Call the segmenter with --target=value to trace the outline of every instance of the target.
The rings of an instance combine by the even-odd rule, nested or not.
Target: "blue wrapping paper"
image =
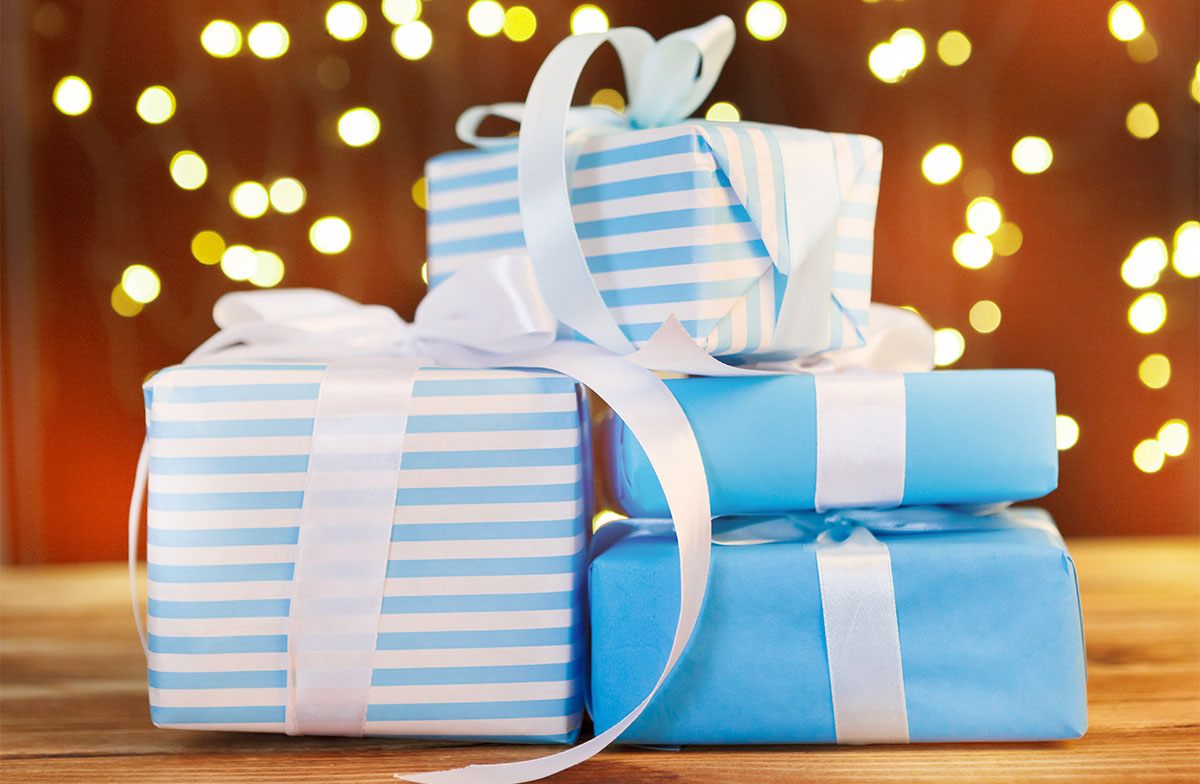
[[[1056,412],[1053,374],[1038,370],[971,370],[905,374],[906,440],[903,505],[944,504],[978,504],[1038,498],[1053,490],[1057,485]],[[691,423],[703,456],[714,515],[765,513],[812,509],[816,474],[816,404],[813,378],[805,374],[752,378],[686,378],[666,381]],[[667,517],[668,512],[661,488],[640,445],[618,418],[609,417],[604,458],[613,496],[625,513],[635,517]]]
[[[1044,510],[1023,509],[1009,512],[1049,526],[917,534],[875,534],[890,550],[911,742],[1048,740],[1080,737],[1086,729],[1086,675],[1075,566]],[[624,742],[652,744],[833,743],[836,737],[814,543],[801,540],[739,546],[714,545],[708,590],[698,626],[684,654],[642,716],[620,737]],[[597,733],[611,726],[643,697],[662,668],[678,606],[678,549],[671,535],[624,536],[594,557],[589,573],[592,652],[591,709]]]

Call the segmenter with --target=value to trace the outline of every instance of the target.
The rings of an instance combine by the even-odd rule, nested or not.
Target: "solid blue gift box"
[[[1023,509],[1010,511],[1015,527],[938,533],[876,533],[890,551],[910,742],[1051,740],[1081,737],[1086,728],[1085,662],[1075,567],[1045,511]],[[624,742],[650,744],[834,743],[836,737],[815,545],[810,541],[780,541],[742,546],[714,545],[707,593],[697,628],[678,663],[646,710],[621,737]],[[597,734],[616,723],[650,691],[666,659],[679,607],[678,547],[672,535],[625,535],[593,559],[589,574],[592,651],[591,709]],[[1019,525],[1022,516],[1044,527]]]
[[[1034,499],[1052,491],[1057,485],[1056,410],[1053,374],[1038,370],[967,370],[904,374],[906,445],[902,504],[976,504]],[[812,375],[781,375],[755,378],[685,378],[665,381],[690,421],[703,457],[714,515],[765,513],[813,509],[816,478],[816,393]],[[641,446],[618,417],[608,419],[605,459],[613,496],[623,510],[632,517],[668,517],[668,511],[661,487]]]

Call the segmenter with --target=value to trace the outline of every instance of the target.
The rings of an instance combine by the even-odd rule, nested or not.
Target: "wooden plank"
[[[940,782],[1075,781],[1200,781],[1200,539],[1079,539],[1070,544],[1079,572],[1088,649],[1090,729],[1084,739],[1070,742],[869,747],[698,747],[672,752],[617,748],[556,778],[562,782],[660,781],[761,782],[935,781]],[[0,778],[4,781],[105,782],[387,782],[393,773],[526,758],[558,748],[375,739],[289,738],[285,736],[160,730],[149,724],[144,669],[128,606],[126,575],[119,564],[13,568],[0,572]]]

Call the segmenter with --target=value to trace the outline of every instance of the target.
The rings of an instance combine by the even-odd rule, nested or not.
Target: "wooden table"
[[[1082,539],[1071,543],[1080,579],[1088,653],[1090,730],[1084,739],[1070,742],[879,747],[700,747],[672,752],[617,748],[559,776],[557,782],[666,781],[753,782],[914,781],[1200,781],[1200,539]],[[123,565],[8,568],[0,574],[3,592],[0,658],[0,779],[4,782],[322,782],[389,782],[394,771],[415,771],[534,756],[549,749],[445,742],[314,738],[155,729],[148,719],[144,663],[132,627]]]

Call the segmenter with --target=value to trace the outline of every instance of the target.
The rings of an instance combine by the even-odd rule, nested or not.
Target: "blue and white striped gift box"
[[[881,143],[867,136],[822,133],[748,123],[689,122],[682,125],[622,133],[586,140],[576,158],[571,197],[577,232],[592,275],[611,313],[632,343],[641,346],[672,313],[708,352],[727,357],[784,352],[799,347],[771,345],[787,280],[771,260],[788,257],[780,138],[785,134],[806,134],[805,154],[833,160],[841,201],[833,217],[833,277],[828,299],[828,321],[821,334],[807,337],[806,350],[838,349],[862,345],[870,294],[874,223],[882,158]],[[495,254],[523,250],[524,242],[517,198],[517,151],[514,147],[494,151],[472,150],[439,155],[428,162],[428,273],[431,287],[468,264]]]
[[[398,485],[384,596],[364,733],[532,742],[569,742],[575,738],[581,721],[585,644],[582,580],[586,540],[585,410],[573,379],[546,372],[422,368],[416,376]],[[161,727],[284,732],[288,670],[287,624],[310,439],[323,365],[180,365],[156,374],[145,387],[150,445],[148,559],[150,701],[152,720]]]

